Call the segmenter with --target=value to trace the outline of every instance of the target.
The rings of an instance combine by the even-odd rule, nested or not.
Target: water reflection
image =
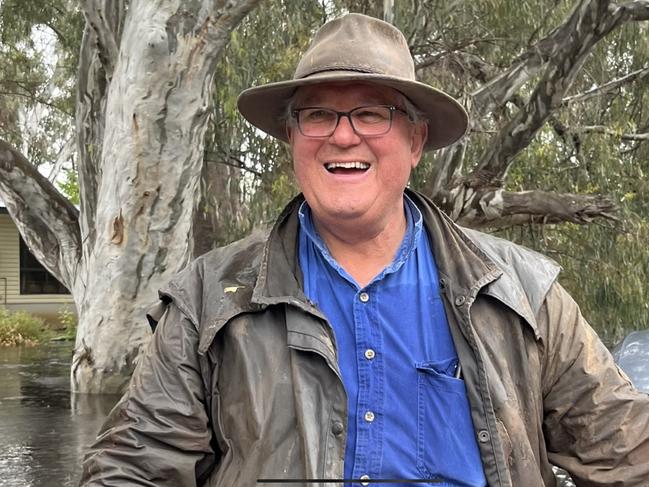
[[[27,348],[0,348],[0,487],[25,487],[76,486],[81,472],[80,461],[85,451],[94,438],[103,420],[119,397],[70,394],[69,367],[73,346],[69,343],[53,343],[43,347]]]

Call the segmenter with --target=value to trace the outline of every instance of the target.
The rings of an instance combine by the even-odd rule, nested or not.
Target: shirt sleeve
[[[544,428],[549,460],[568,471],[580,487],[611,486],[646,486],[649,478],[649,396],[636,390],[626,376],[615,363],[612,356],[582,316],[576,303],[560,285],[554,284],[540,313],[540,319],[545,321],[547,336],[545,342],[543,387],[544,399]]]
[[[84,459],[81,486],[197,486],[215,464],[217,455],[211,444],[212,437],[205,402],[205,389],[198,354],[198,331],[172,302],[159,323],[147,348],[142,354],[126,393],[112,411]]]

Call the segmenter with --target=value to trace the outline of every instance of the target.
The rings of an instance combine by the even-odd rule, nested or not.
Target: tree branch
[[[602,125],[595,125],[591,126],[570,127],[569,131],[576,133],[599,133],[619,138],[620,140],[633,141],[649,141],[649,133],[621,133]]]
[[[74,288],[77,266],[81,253],[81,241],[78,223],[78,210],[23,156],[6,142],[0,139],[0,196],[4,202],[21,235],[36,258],[60,281],[69,289]]]
[[[78,73],[75,124],[77,142],[79,189],[82,196],[80,200],[81,209],[79,225],[84,239],[90,249],[95,241],[96,230],[95,225],[98,193],[102,169],[103,140],[105,128],[106,98],[117,60],[124,14],[124,0],[82,0],[82,8],[86,21],[81,44]]]
[[[625,11],[628,18],[628,20],[639,21],[645,21],[649,20],[649,0],[637,0],[622,4],[620,8]]]
[[[432,171],[425,188],[425,192],[430,195],[437,195],[454,180],[460,176],[464,165],[467,144],[467,140],[462,140],[457,143],[439,150],[435,154],[435,160],[432,166]]]
[[[17,96],[28,99],[35,103],[44,105],[54,109],[57,111],[70,117],[74,116],[73,114],[59,107],[53,103],[39,97],[36,97],[30,94],[15,92],[0,91],[0,96]]]
[[[556,28],[515,60],[509,68],[476,90],[471,94],[473,101],[473,108],[481,117],[493,111],[496,107],[505,105],[522,86],[541,71],[551,57],[555,55],[562,42],[568,36],[572,26],[568,19],[560,26]]]
[[[612,9],[607,0],[582,0],[564,24],[570,27],[561,43],[557,43],[554,49],[555,53],[548,65],[545,73],[527,103],[509,123],[500,132],[491,143],[489,148],[482,158],[476,171],[481,179],[486,177],[492,184],[497,185],[504,179],[515,156],[527,146],[562,100],[586,58],[595,44],[628,18],[627,12],[619,8]]]
[[[75,122],[76,140],[78,155],[78,171],[81,213],[79,224],[83,237],[91,248],[95,238],[96,231],[94,227],[101,170],[102,144],[105,125],[105,99],[108,88],[103,66],[97,56],[95,41],[95,36],[91,28],[87,24],[83,34],[79,60]]]
[[[440,44],[440,49],[435,53],[422,58],[415,65],[415,70],[420,71],[436,64],[447,57],[459,57],[463,59],[467,59],[471,63],[479,62],[482,65],[487,64],[476,55],[464,51],[467,47],[474,46],[484,43],[492,43],[496,41],[496,38],[479,38],[467,40],[452,46],[447,46],[441,43],[436,42],[433,44]]]
[[[567,97],[562,100],[562,107],[572,103],[586,101],[593,97],[599,96],[610,92],[625,84],[641,79],[648,75],[649,75],[649,65],[644,67],[619,78],[614,79],[602,85],[598,86],[579,94]]]
[[[228,160],[222,158],[212,159],[208,158],[204,158],[203,162],[211,162],[219,164],[223,164],[232,167],[251,173],[258,177],[262,177],[262,173],[258,171],[251,168],[246,167],[244,163],[239,159],[229,155]]]
[[[482,191],[473,192],[470,188],[461,188],[464,194],[460,195],[463,205],[455,205],[460,210],[448,213],[459,223],[473,228],[488,227],[495,228],[532,223],[556,224],[561,223],[588,224],[599,218],[611,221],[619,221],[615,214],[618,210],[616,204],[608,198],[599,195],[565,194],[537,190],[518,192],[509,192],[501,189],[487,188]],[[435,198],[443,204],[444,197]]]
[[[96,47],[98,51],[99,57],[108,78],[111,79],[118,56],[118,42],[116,38],[117,26],[114,21],[118,21],[122,20],[111,18],[110,11],[113,7],[115,2],[99,0],[81,0],[80,6],[87,23],[94,33],[96,40]]]
[[[626,3],[616,8],[610,7],[609,1],[600,1],[582,0],[580,4],[564,22],[520,56],[518,61],[514,62],[508,70],[501,73],[496,77],[472,93],[474,110],[480,115],[484,115],[493,111],[495,107],[502,106],[526,83],[540,72],[550,60],[557,64],[555,60],[556,56],[563,56],[564,42],[576,37],[585,38],[585,34],[591,33],[595,34],[600,38],[607,34],[597,31],[578,32],[574,29],[589,27],[579,23],[579,17],[595,7],[604,13],[609,15],[614,24],[611,28],[622,22],[649,20],[649,0],[638,0]]]
[[[58,176],[64,164],[68,161],[73,158],[75,149],[74,136],[70,136],[65,142],[52,166],[50,173],[47,177],[50,182],[54,182]]]

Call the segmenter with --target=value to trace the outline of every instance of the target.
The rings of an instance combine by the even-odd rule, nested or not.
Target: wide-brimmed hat
[[[311,44],[299,62],[292,80],[271,83],[247,89],[240,94],[238,101],[239,111],[250,123],[276,138],[287,142],[286,113],[287,103],[298,87],[334,82],[367,82],[393,88],[404,94],[424,115],[429,125],[428,138],[425,146],[426,150],[436,149],[450,145],[459,139],[466,131],[468,122],[467,113],[459,103],[446,93],[416,80],[414,63],[405,38],[401,32],[389,23],[362,14],[348,14],[324,24],[316,34]]]

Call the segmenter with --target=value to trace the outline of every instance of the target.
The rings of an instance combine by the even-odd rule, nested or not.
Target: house
[[[44,318],[50,322],[56,322],[59,311],[63,309],[75,311],[74,302],[68,290],[42,266],[30,252],[4,206],[0,206],[0,305],[12,311],[22,310]]]

